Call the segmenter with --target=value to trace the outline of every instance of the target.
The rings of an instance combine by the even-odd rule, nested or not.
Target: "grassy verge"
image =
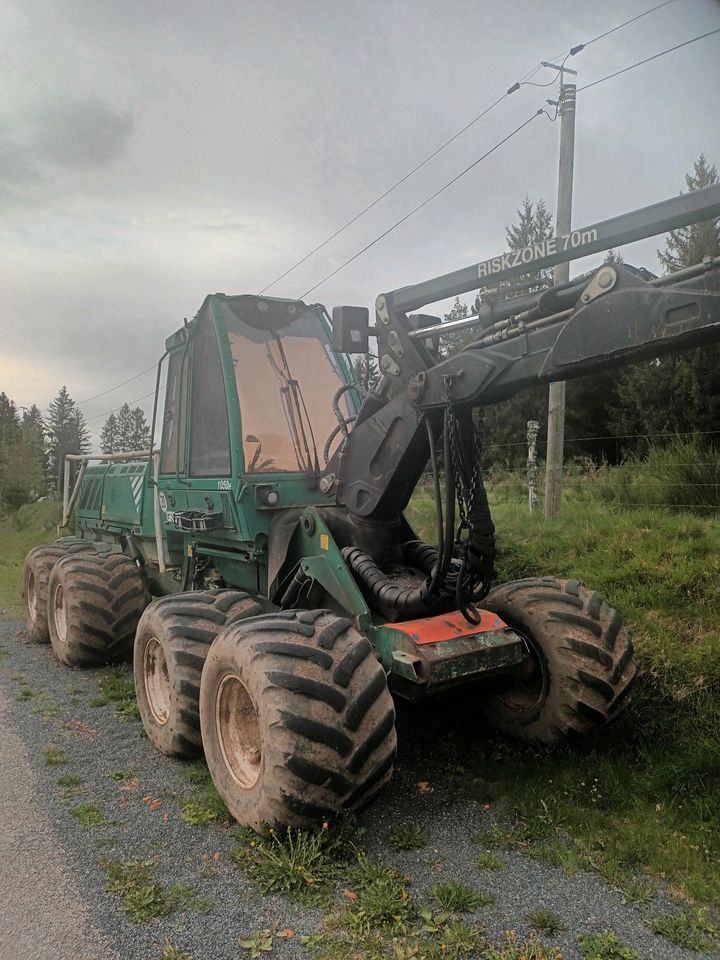
[[[23,563],[26,553],[34,546],[54,540],[57,536],[56,528],[60,520],[61,506],[56,503],[37,503],[24,506],[14,514],[0,522],[0,542],[2,546],[0,553],[0,619],[13,620],[23,619],[23,610],[20,598],[20,589]]]
[[[499,581],[550,573],[579,579],[602,592],[623,614],[635,644],[640,674],[634,700],[620,721],[583,749],[538,751],[495,739],[478,746],[458,745],[450,728],[441,749],[474,780],[474,796],[487,803],[501,802],[514,815],[511,826],[494,840],[567,868],[595,867],[633,899],[646,900],[652,892],[651,878],[667,882],[678,895],[705,904],[720,904],[720,793],[717,789],[720,757],[720,531],[714,523],[691,514],[644,509],[616,512],[604,504],[568,503],[560,517],[550,523],[511,506],[497,506],[494,517],[499,534]],[[429,499],[422,494],[411,505],[410,518],[422,536],[432,538],[432,513]]]

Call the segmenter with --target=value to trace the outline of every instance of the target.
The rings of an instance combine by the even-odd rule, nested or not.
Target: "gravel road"
[[[233,846],[231,828],[214,824],[191,826],[181,820],[178,799],[195,791],[183,775],[183,764],[158,755],[141,733],[140,723],[122,717],[113,704],[91,706],[106,671],[71,671],[55,662],[49,648],[28,644],[19,624],[0,623],[0,886],[0,960],[159,960],[167,942],[188,953],[192,960],[238,960],[245,955],[237,940],[274,923],[297,932],[294,938],[277,941],[270,956],[281,959],[307,956],[299,936],[318,931],[323,913],[279,897],[262,895],[226,856]],[[425,756],[411,732],[422,716],[402,713],[398,774],[382,800],[361,817],[366,848],[411,877],[413,893],[420,899],[429,887],[444,880],[458,880],[496,896],[494,906],[481,908],[474,918],[487,923],[489,935],[501,941],[507,929],[528,935],[527,911],[543,907],[562,915],[568,930],[547,941],[560,947],[567,960],[579,960],[576,939],[579,932],[610,930],[647,960],[683,960],[698,956],[648,932],[646,917],[674,906],[665,897],[641,909],[626,901],[597,876],[583,873],[572,876],[514,853],[501,853],[505,868],[480,873],[473,862],[480,848],[471,839],[493,827],[493,811],[467,801],[454,801],[437,768]],[[121,910],[120,898],[107,892],[101,859],[148,860],[159,882],[188,884],[214,904],[208,913],[180,911],[144,924],[132,923]],[[422,823],[428,846],[413,852],[396,852],[385,842],[392,828],[408,820]],[[78,822],[71,810],[81,804],[95,804],[110,822],[90,828]],[[44,750],[60,749],[67,762],[48,766]],[[430,780],[434,792],[422,795],[416,784]],[[59,785],[57,778],[83,778],[76,786]],[[119,770],[131,775],[123,781],[110,776]],[[720,958],[719,952],[702,956]]]

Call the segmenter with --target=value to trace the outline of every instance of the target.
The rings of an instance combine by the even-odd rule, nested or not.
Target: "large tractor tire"
[[[363,809],[391,778],[396,749],[395,712],[384,672],[368,640],[358,633],[350,621],[326,610],[278,612],[227,627],[212,644],[201,676],[200,719],[206,760],[216,788],[237,821],[258,831],[289,826],[306,828],[341,811]]]
[[[47,612],[48,585],[53,568],[59,559],[71,555],[95,550],[95,544],[88,542],[58,543],[44,545],[34,548],[27,554],[23,568],[21,595],[26,609],[26,631],[32,642],[46,644],[50,641]]]
[[[109,553],[105,555],[86,553],[68,556],[57,561],[51,573],[48,589],[48,620],[50,639],[56,657],[67,666],[91,666],[130,659],[137,623],[149,599],[143,577],[135,563],[123,554]]]
[[[134,648],[134,678],[138,706],[145,730],[152,744],[164,755],[187,758],[202,754],[199,712],[200,680],[203,666],[211,643],[227,624],[264,613],[263,607],[250,594],[230,589],[215,589],[174,594],[155,601],[145,610],[137,629]]]
[[[606,603],[601,594],[587,589],[575,580],[560,580],[548,577],[506,583],[493,590],[483,604],[524,637],[531,655],[523,668],[507,686],[483,693],[482,710],[489,721],[499,730],[524,741],[549,744],[590,735],[616,717],[627,702],[636,673],[631,642],[623,628],[620,615]]]

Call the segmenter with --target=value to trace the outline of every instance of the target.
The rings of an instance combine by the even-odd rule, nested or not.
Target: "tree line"
[[[26,503],[60,496],[62,491],[62,472],[66,454],[90,454],[91,440],[85,417],[64,384],[50,403],[45,417],[36,403],[29,407],[20,407],[4,392],[0,392],[0,508],[13,510]],[[100,453],[121,453],[147,449],[150,445],[150,429],[142,409],[124,404],[118,411],[110,414],[104,424],[100,438]]]
[[[720,345],[710,345],[624,368],[606,371],[568,382],[566,398],[566,457],[589,458],[614,464],[630,456],[641,456],[648,450],[648,441],[681,435],[704,444],[716,443],[720,435]],[[536,419],[540,424],[540,448],[543,452],[547,434],[547,386],[540,385],[485,409],[486,463],[514,465],[524,462],[527,421]],[[705,256],[720,257],[720,218],[670,232],[657,257],[665,274],[699,263]],[[517,220],[506,229],[506,243],[511,252],[549,238],[554,234],[552,213],[542,199],[534,201],[526,197],[517,211]],[[686,190],[693,191],[718,183],[717,168],[701,155],[685,178]],[[380,378],[375,357],[362,355],[354,359],[356,381],[367,388],[376,386]],[[445,356],[457,352],[478,336],[476,329],[471,328],[443,338],[441,349]],[[512,282],[513,289],[522,283],[529,292],[552,284],[552,271],[538,271]],[[472,304],[457,299],[443,319],[452,320],[475,314],[480,303],[479,295]],[[610,250],[605,261],[622,263],[622,257]]]

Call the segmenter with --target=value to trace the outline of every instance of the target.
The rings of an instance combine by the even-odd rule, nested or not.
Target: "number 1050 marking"
[[[217,485],[217,490],[227,491],[231,490],[231,480],[218,480]]]

